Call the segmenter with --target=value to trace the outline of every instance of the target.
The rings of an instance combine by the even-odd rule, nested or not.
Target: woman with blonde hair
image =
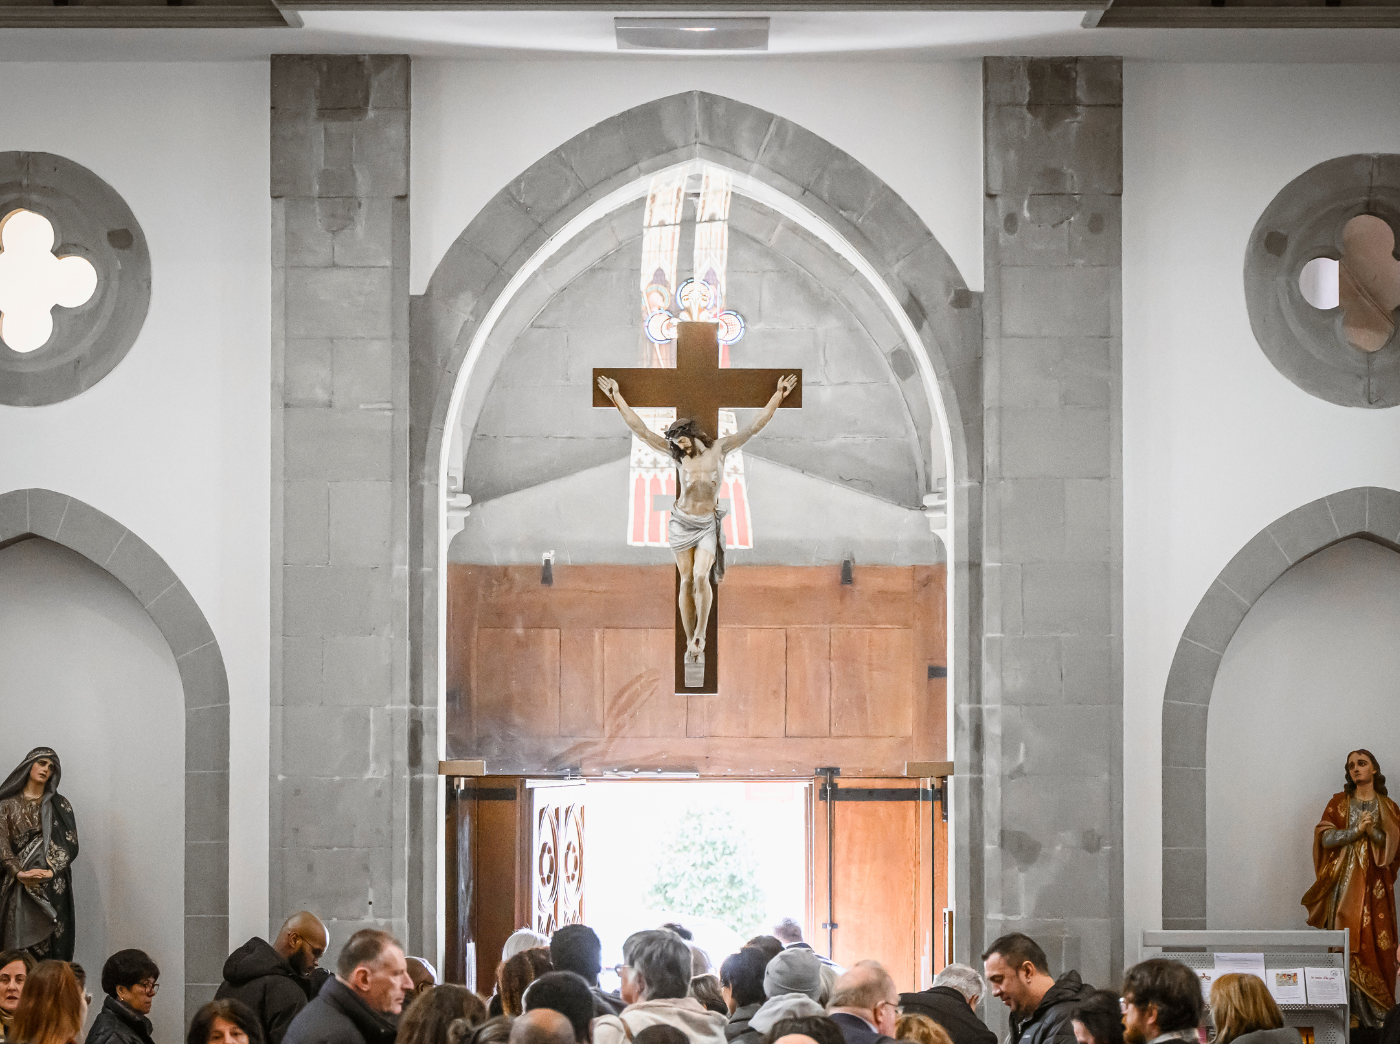
[[[1220,976],[1213,982],[1210,994],[1210,1009],[1216,1029],[1215,1044],[1300,1044],[1301,1039],[1296,1029],[1285,1027],[1283,1015],[1261,979],[1254,975],[1231,973]]]
[[[952,1044],[951,1038],[944,1028],[928,1016],[910,1013],[900,1015],[897,1020],[895,1038],[900,1041],[910,1041],[916,1044]]]
[[[39,963],[27,979],[7,1039],[15,1044],[74,1044],[80,1039],[87,1012],[87,1004],[69,962],[47,960]]]

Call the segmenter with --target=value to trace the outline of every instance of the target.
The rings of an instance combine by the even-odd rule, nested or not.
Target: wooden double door
[[[843,967],[871,957],[882,962],[902,990],[925,989],[948,959],[944,931],[947,896],[948,834],[941,780],[906,778],[845,778],[827,772],[812,779],[806,790],[806,940]],[[516,928],[528,927],[547,935],[567,923],[588,923],[586,779],[546,780],[502,776],[450,779],[446,822],[447,921],[446,977],[490,995],[503,943]],[[727,954],[711,954],[717,965]]]

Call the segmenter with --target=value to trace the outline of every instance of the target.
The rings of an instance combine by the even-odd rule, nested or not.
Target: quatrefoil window
[[[1281,374],[1305,392],[1336,405],[1369,409],[1400,407],[1400,334],[1395,313],[1400,304],[1400,261],[1394,254],[1400,234],[1400,155],[1375,153],[1342,156],[1317,164],[1283,185],[1256,221],[1245,249],[1243,290],[1252,331],[1266,357]]]
[[[1299,288],[1310,305],[1321,310],[1341,308],[1343,333],[1349,345],[1363,352],[1377,352],[1389,342],[1395,331],[1395,309],[1400,306],[1400,263],[1394,255],[1395,235],[1387,221],[1372,215],[1357,215],[1345,224],[1342,237],[1343,249],[1339,259],[1323,256],[1309,261],[1300,271]]]
[[[27,353],[44,347],[53,333],[52,309],[56,307],[75,308],[89,302],[97,288],[97,271],[91,262],[80,256],[54,256],[55,236],[51,222],[42,215],[20,208],[11,212],[0,221],[0,340],[14,352]]]

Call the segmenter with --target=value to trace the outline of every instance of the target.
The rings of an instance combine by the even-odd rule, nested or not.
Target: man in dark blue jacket
[[[886,1044],[893,1040],[899,1011],[899,992],[891,977],[877,961],[867,960],[858,963],[836,980],[828,1008],[829,1016],[840,1028],[846,1044]]]
[[[413,988],[402,946],[388,933],[373,929],[363,929],[351,936],[337,959],[336,975],[327,981],[318,994],[293,1020],[284,1037],[284,1044],[393,1044],[405,995]]]

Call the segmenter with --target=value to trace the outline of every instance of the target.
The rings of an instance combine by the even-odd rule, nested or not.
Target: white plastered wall
[[[683,91],[702,90],[738,100],[789,119],[829,141],[867,166],[916,211],[947,250],[970,288],[982,287],[982,209],[981,68],[978,62],[839,61],[652,59],[629,55],[617,59],[464,61],[420,59],[413,64],[412,215],[411,292],[421,293],[447,248],[493,196],[538,159],[586,128],[634,106]]]
[[[267,929],[270,397],[270,208],[268,190],[268,63],[237,63],[0,64],[0,149],[56,152],[93,170],[125,198],[145,232],[152,259],[153,287],[148,318],[131,351],[105,379],[75,399],[36,409],[0,406],[0,491],[43,486],[79,498],[128,527],[156,550],[193,594],[215,632],[227,667],[231,704],[231,937],[236,942]],[[182,865],[179,844],[167,856]]]
[[[1213,928],[1303,928],[1307,914],[1299,900],[1315,880],[1311,853],[1314,828],[1331,796],[1341,790],[1346,755],[1357,747],[1369,748],[1392,777],[1400,763],[1400,746],[1394,739],[1400,706],[1400,644],[1395,641],[1396,622],[1400,619],[1400,554],[1368,541],[1351,538],[1291,568],[1255,603],[1227,648],[1213,690],[1207,748],[1208,784],[1208,924]]]
[[[1186,622],[1211,581],[1244,543],[1285,512],[1329,493],[1365,484],[1400,488],[1400,411],[1338,407],[1304,394],[1271,366],[1252,337],[1243,295],[1242,270],[1246,239],[1263,208],[1288,181],[1322,160],[1358,152],[1400,152],[1400,126],[1392,117],[1400,98],[1400,65],[1309,66],[1158,64],[1130,62],[1125,67],[1123,331],[1125,705],[1124,710],[1125,957],[1136,959],[1140,929],[1161,926],[1161,709],[1168,668]]]
[[[148,951],[160,966],[163,990],[152,1009],[156,1040],[177,1041],[183,1037],[183,911],[169,900],[184,889],[184,698],[180,676],[167,641],[133,595],[119,581],[74,551],[43,540],[27,540],[0,550],[0,703],[5,724],[0,733],[0,771],[6,774],[35,746],[51,746],[59,755],[63,770],[59,791],[73,804],[80,849],[72,868],[76,927],[75,960],[87,970],[90,993],[99,998],[102,962],[117,949],[132,947]]]

